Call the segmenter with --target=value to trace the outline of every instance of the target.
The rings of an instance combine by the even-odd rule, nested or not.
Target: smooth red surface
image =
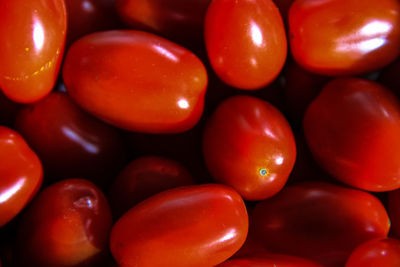
[[[283,22],[278,9],[275,5],[272,0],[215,0],[211,2],[206,14],[204,30],[206,46],[209,60],[214,70],[221,80],[232,86],[243,89],[258,89],[272,82],[277,76],[283,67],[287,53],[287,41]]]
[[[400,240],[397,239],[387,238],[388,239],[372,240],[364,243],[357,247],[352,253],[348,259],[345,266],[348,267],[377,267],[375,266],[384,267],[393,267],[400,266]]]
[[[128,211],[113,227],[110,239],[110,245],[111,251],[118,264],[124,267],[140,266],[145,267],[170,266],[179,267],[183,266],[192,267],[212,267],[222,262],[230,257],[240,248],[245,241],[248,229],[248,218],[245,205],[240,196],[232,189],[223,185],[210,184],[183,187],[172,189],[156,195],[142,202]]]
[[[377,198],[366,192],[326,183],[318,182],[308,182],[295,185],[287,186],[276,196],[258,203],[252,213],[251,229],[266,248],[279,253],[284,253],[312,259],[328,266],[339,266],[343,264],[353,249],[360,244],[370,239],[377,238],[385,238],[389,230],[390,224],[385,208]]]
[[[52,89],[56,80],[63,53],[66,32],[67,20],[65,5],[63,0],[0,0],[0,56],[1,60],[0,69],[0,87],[6,96],[15,101],[25,103],[37,101],[49,93]]]
[[[67,179],[51,185],[43,190],[34,200],[24,215],[19,226],[18,238],[19,260],[23,262],[24,266],[58,267],[75,266],[99,266],[107,249],[108,237],[112,222],[111,213],[106,199],[102,192],[91,182],[81,179]]]
[[[178,162],[167,158],[152,156],[144,156],[131,161],[121,172],[115,179],[110,191],[110,200],[112,207],[114,213],[119,216],[140,202],[151,196],[171,188],[182,186],[196,184],[190,173]]]
[[[396,190],[394,191],[388,192],[388,211],[390,216],[391,224],[391,235],[397,238],[400,238],[400,208],[399,210],[400,202],[400,190]]]
[[[116,175],[125,162],[124,156],[124,145],[120,136],[116,130],[91,116],[79,108],[70,98],[67,94],[60,92],[54,92],[42,100],[25,107],[19,113],[16,120],[16,127],[38,154],[44,165],[46,175],[52,179],[56,179],[74,177],[81,177],[88,178],[100,184],[104,184]]]
[[[281,190],[285,184],[294,164],[296,156],[296,147],[293,134],[289,125],[284,116],[272,105],[258,98],[247,96],[234,96],[221,103],[207,123],[203,137],[203,153],[206,164],[212,176],[218,181],[233,187],[247,200],[258,200],[267,198],[272,196]]]
[[[355,78],[341,78],[332,81],[326,85],[322,91],[307,109],[304,119],[304,131],[309,147],[315,158],[325,170],[337,179],[349,185],[369,191],[387,191],[396,189],[400,187],[400,165],[398,160],[400,156],[400,102],[390,91],[378,84],[371,81]]]
[[[185,131],[193,127],[198,121],[203,111],[204,99],[207,83],[207,73],[201,61],[188,50],[167,40],[152,34],[139,31],[127,30],[123,31],[111,31],[91,34],[75,42],[68,52],[65,62],[63,72],[64,81],[68,92],[76,102],[88,111],[105,121],[113,125],[127,130],[151,133],[176,133]]]
[[[15,131],[0,125],[0,228],[11,220],[23,209],[36,193],[41,185],[43,176],[43,172],[41,163],[35,152],[31,149],[23,138]]]
[[[313,72],[328,75],[350,75],[364,73],[379,69],[394,60],[400,54],[400,4],[398,0],[371,0],[367,1],[351,0],[298,0],[293,3],[289,12],[289,27],[290,45],[293,56],[300,65]]]

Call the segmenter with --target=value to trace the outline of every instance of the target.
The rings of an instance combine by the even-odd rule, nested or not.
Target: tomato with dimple
[[[36,101],[42,98],[52,90],[58,75],[59,68],[63,54],[67,22],[67,18],[64,0],[0,0],[0,56],[1,60],[0,69],[0,87],[6,96],[17,102],[27,103]]]
[[[374,82],[357,78],[339,78],[328,83],[307,109],[303,122],[305,136],[311,151],[315,158],[325,170],[335,178],[351,186],[370,191],[387,191],[396,189],[400,187],[400,167],[398,159],[400,158],[400,102],[389,90]]]
[[[221,103],[206,124],[203,137],[203,153],[206,164],[212,176],[218,181],[233,187],[247,200],[261,200],[272,196],[283,188],[294,165],[296,154],[296,147],[292,131],[284,116],[274,106],[258,98],[247,96],[234,96]]]
[[[212,267],[224,261],[234,254],[242,245],[245,241],[248,229],[248,217],[245,205],[239,194],[229,187],[216,184],[207,184],[181,187],[165,191],[145,200],[131,209],[120,218],[113,227],[110,239],[110,245],[111,251],[118,264],[125,267],[139,266],[144,267],[170,266],[179,267]]]
[[[383,67],[395,59],[400,54],[400,4],[398,0],[371,0],[367,1],[351,0],[297,0],[292,5],[289,11],[289,31],[291,52],[296,61],[305,68],[316,73],[328,75],[352,75],[370,72]]]
[[[258,89],[272,82],[277,76],[283,67],[287,53],[287,43],[284,26],[281,16],[278,9],[275,5],[272,0],[215,0],[211,2],[206,14],[204,34],[208,57],[214,70],[221,80],[232,86],[243,89]]]
[[[43,170],[40,160],[36,154],[28,145],[24,139],[15,131],[0,125],[0,227],[4,225],[14,218],[27,204],[33,197],[39,189],[41,185],[43,177]]]
[[[107,252],[108,237],[112,223],[111,212],[107,200],[101,191],[89,181],[81,179],[67,179],[51,185],[39,193],[22,217],[18,231],[18,241],[19,260],[26,266],[56,267],[79,266],[99,266]]]
[[[391,222],[391,235],[397,238],[400,238],[400,211],[399,207],[400,203],[400,190],[396,190],[388,192],[388,211],[390,216]]]
[[[67,91],[78,104],[91,113],[103,120],[113,125],[127,130],[151,133],[176,133],[185,131],[193,127],[197,123],[201,116],[204,104],[204,96],[207,84],[207,74],[205,68],[200,60],[188,50],[165,39],[149,33],[131,30],[121,30],[96,33],[83,37],[72,45],[66,57],[63,72],[63,76]]]

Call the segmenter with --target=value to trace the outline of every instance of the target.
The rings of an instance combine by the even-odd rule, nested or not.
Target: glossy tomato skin
[[[0,15],[1,19],[0,28],[0,56],[1,60],[0,69],[0,87],[6,96],[17,102],[27,103],[37,101],[49,93],[52,89],[56,80],[63,53],[66,31],[67,19],[65,5],[63,0],[15,0],[11,1],[5,0],[0,0]]]
[[[355,78],[339,78],[328,83],[314,101],[309,105],[304,118],[304,131],[309,147],[315,158],[325,170],[337,179],[349,185],[369,191],[389,191],[400,187],[400,166],[398,162],[400,155],[400,104],[398,100],[390,91],[378,84],[371,81]]]
[[[112,223],[111,213],[106,199],[102,192],[91,182],[81,179],[67,179],[51,185],[43,190],[34,200],[22,218],[18,234],[18,250],[20,254],[20,260],[25,264],[29,263],[29,266],[47,266],[51,267],[64,266],[99,266],[97,264],[102,262],[104,254],[107,250],[108,238]]]
[[[226,83],[232,86],[243,89],[258,89],[272,82],[277,76],[283,67],[287,53],[287,43],[284,26],[283,22],[278,9],[275,5],[272,0],[213,0],[207,11],[205,21],[205,42],[209,59],[214,70],[220,78]]]
[[[25,107],[18,113],[16,121],[16,127],[38,154],[42,160],[45,168],[47,177],[55,180],[63,178],[76,177],[87,177],[91,180],[102,185],[106,184],[110,179],[116,175],[125,162],[124,149],[124,145],[119,134],[116,130],[91,116],[79,108],[70,98],[66,93],[60,92],[53,92],[42,100]]]
[[[0,228],[11,220],[23,209],[36,193],[41,185],[43,177],[43,171],[41,163],[35,152],[31,149],[23,138],[16,132],[6,127],[0,126],[0,213]]]
[[[139,31],[127,30],[123,31],[112,31],[96,33],[86,36],[74,43],[67,55],[63,71],[63,75],[67,91],[78,104],[91,113],[103,120],[113,125],[127,130],[151,133],[176,133],[188,130],[198,122],[204,106],[204,96],[207,84],[207,73],[202,63],[194,54],[182,47],[165,39],[152,34]]]
[[[310,0],[300,0],[293,3],[289,12],[290,45],[293,56],[300,65],[313,72],[328,75],[351,75],[370,72],[383,67],[395,59],[400,54],[400,3],[396,0],[372,0],[367,2],[355,0],[324,0],[320,1]]]
[[[400,238],[400,211],[398,207],[399,207],[400,203],[400,190],[396,190],[388,192],[388,211],[390,216],[391,224],[391,234],[393,237]]]
[[[276,197],[259,202],[253,211],[251,229],[262,243],[269,249],[278,253],[285,253],[311,259],[328,266],[342,266],[348,256],[356,246],[370,239],[377,238],[385,238],[389,230],[390,222],[384,206],[377,198],[366,192],[322,182],[305,182],[285,187]]]
[[[391,238],[387,238],[385,239],[376,239],[368,241],[362,244],[355,249],[350,256],[347,261],[345,267],[372,267],[376,266],[387,267],[391,267],[400,266],[400,240]]]
[[[203,137],[203,153],[206,164],[212,176],[218,181],[233,186],[246,200],[260,200],[270,197],[280,191],[285,184],[294,164],[296,156],[296,147],[292,131],[284,116],[272,105],[258,98],[247,96],[234,96],[221,103],[207,123]]]
[[[111,251],[118,264],[125,267],[138,266],[146,267],[169,266],[182,267],[180,266],[200,267],[215,266],[232,256],[242,245],[245,241],[248,229],[248,215],[242,198],[232,189],[222,185],[208,184],[176,188],[161,193],[147,199],[131,209],[120,218],[113,227],[110,239],[110,245]]]

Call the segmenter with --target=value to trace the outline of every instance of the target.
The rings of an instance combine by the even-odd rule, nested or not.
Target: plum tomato
[[[207,84],[207,75],[206,70],[201,61],[190,51],[165,39],[149,33],[131,30],[122,30],[118,31],[108,31],[91,34],[80,39],[72,45],[67,54],[63,70],[63,76],[67,91],[78,104],[91,113],[103,120],[113,125],[127,130],[151,133],[176,133],[185,131],[193,127],[197,123],[201,116],[204,104],[204,96]]]
[[[165,191],[147,199],[132,208],[119,219],[113,227],[110,239],[110,245],[111,251],[118,264],[125,267],[139,266],[144,267],[170,266],[179,267],[212,267],[226,260],[236,252],[245,241],[248,230],[248,217],[245,205],[239,194],[232,189],[223,185],[212,184],[195,185],[176,188]]]
[[[398,238],[400,238],[400,208],[399,210],[400,202],[400,190],[396,190],[388,192],[388,211],[390,216],[391,224],[391,236]]]
[[[328,83],[310,105],[306,112],[303,125],[306,139],[312,153],[315,158],[325,170],[335,178],[349,185],[368,191],[387,191],[396,189],[400,187],[400,165],[398,160],[400,156],[400,102],[389,90],[374,82],[357,78],[339,78]]]
[[[234,96],[221,103],[212,115],[206,125],[203,137],[203,153],[206,164],[212,176],[218,181],[233,187],[247,200],[261,200],[272,196],[283,188],[294,165],[296,156],[296,147],[294,137],[290,126],[281,112],[269,103],[257,98],[248,96]]]

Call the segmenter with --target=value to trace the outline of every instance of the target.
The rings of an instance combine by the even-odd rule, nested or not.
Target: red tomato
[[[148,156],[135,159],[125,167],[115,180],[111,188],[110,195],[110,199],[113,211],[118,217],[135,205],[147,198],[151,196],[171,188],[182,186],[195,184],[194,180],[187,170],[179,163],[173,160],[160,157]]]
[[[400,4],[398,0],[371,0],[367,1],[351,0],[297,0],[292,4],[289,13],[290,46],[293,55],[297,62],[305,68],[313,72],[329,75],[349,75],[369,72],[381,68],[395,59],[400,54]]]
[[[142,202],[128,211],[113,227],[110,239],[111,252],[120,266],[126,267],[137,266],[146,267],[169,266],[180,267],[184,266],[191,267],[202,267],[215,266],[232,256],[242,245],[245,241],[248,229],[248,218],[245,205],[240,196],[233,190],[222,185],[208,184],[175,188],[156,195]]]
[[[175,133],[185,131],[193,127],[198,121],[202,113],[207,82],[207,73],[201,61],[189,51],[167,40],[149,33],[125,30],[127,31],[111,31],[91,34],[75,42],[67,54],[63,71],[63,75],[67,91],[78,104],[104,121],[127,130],[152,133]]]
[[[204,131],[203,140],[203,152],[206,164],[212,176],[218,181],[233,186],[246,200],[261,200],[272,196],[283,188],[294,165],[296,154],[296,148],[293,134],[289,125],[283,115],[272,105],[255,97],[243,96],[234,96],[221,103],[209,120]]]
[[[226,83],[235,87],[243,89],[257,89],[271,83],[277,76],[283,67],[287,53],[287,43],[283,21],[277,8],[272,0],[213,0],[207,11],[205,21],[205,42],[209,59],[212,66],[217,75]]]
[[[388,193],[388,209],[390,217],[391,223],[391,235],[392,235],[397,238],[400,238],[400,208],[399,210],[400,202],[400,190],[396,190]]]
[[[4,225],[17,215],[35,195],[42,183],[43,172],[41,163],[34,151],[32,151],[23,138],[16,132],[6,127],[0,126],[0,227]]]
[[[371,240],[362,244],[355,249],[350,256],[347,261],[345,266],[348,267],[377,267],[375,266],[384,267],[393,267],[400,266],[400,240],[388,238],[386,239]]]
[[[42,100],[22,109],[18,115],[16,121],[16,127],[27,140],[39,155],[44,165],[46,175],[53,179],[73,177],[86,177],[103,185],[118,172],[124,163],[124,148],[120,136],[115,130],[82,111],[77,105],[73,103],[66,93],[56,92],[52,93]]]
[[[96,266],[103,261],[104,254],[107,250],[108,237],[112,222],[111,213],[106,199],[103,194],[94,184],[82,179],[67,179],[56,183],[44,189],[34,200],[22,218],[19,228],[18,237],[19,259],[27,266],[55,267],[80,266]]]
[[[311,151],[316,159],[327,172],[340,181],[355,187],[370,191],[389,191],[400,187],[400,165],[398,160],[400,156],[400,103],[392,93],[378,84],[371,81],[354,78],[341,78],[328,83],[316,99],[309,106],[304,118],[304,132]]]
[[[356,246],[372,238],[385,238],[390,228],[389,218],[384,207],[378,199],[369,193],[321,182],[309,182],[285,187],[281,192],[274,197],[260,202],[253,211],[250,231],[254,232],[260,241],[270,250],[280,253],[284,253],[312,259],[328,266],[336,266],[343,263]]]
[[[27,103],[36,101],[48,94],[52,89],[56,80],[63,53],[67,21],[64,0],[0,0],[0,56],[1,60],[0,69],[0,86],[6,96],[15,101]]]

